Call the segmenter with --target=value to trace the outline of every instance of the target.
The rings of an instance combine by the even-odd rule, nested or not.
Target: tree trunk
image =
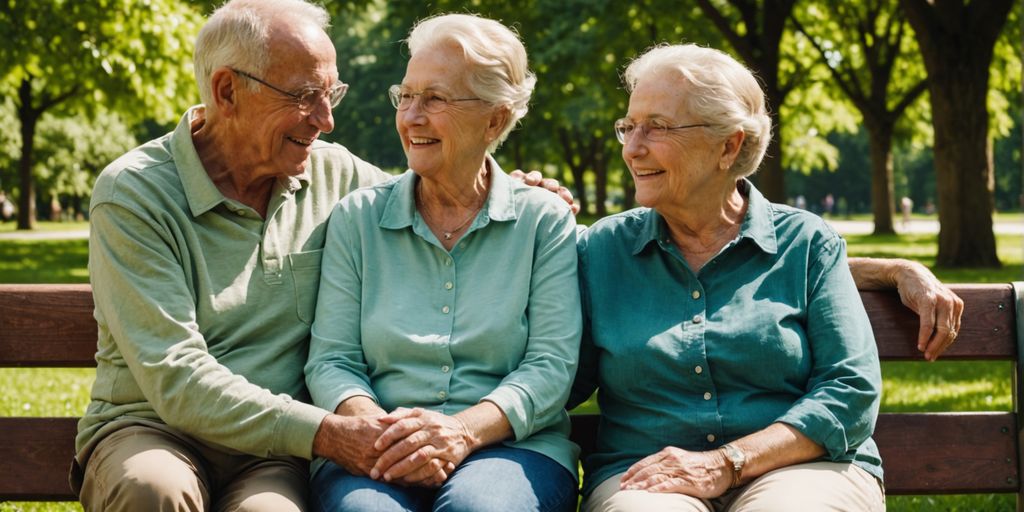
[[[20,185],[20,194],[18,200],[18,213],[17,230],[34,230],[36,215],[35,188],[33,172],[34,138],[37,122],[42,113],[32,108],[32,97],[31,82],[27,79],[22,81],[19,90],[19,102],[18,111],[22,141],[21,153],[18,165]]]
[[[573,187],[576,198],[580,205],[580,212],[585,214],[589,212],[589,202],[586,195],[586,188],[584,180],[584,176],[585,166],[582,161],[577,164],[574,154],[574,147],[573,138],[568,129],[564,128],[558,128],[559,141],[561,146],[564,160],[569,167],[573,178]]]
[[[765,156],[756,175],[757,187],[769,201],[785,204],[787,200],[785,184],[785,170],[782,163],[782,123],[778,113],[782,100],[775,100],[780,93],[776,91],[774,96],[768,92],[768,98],[779,102],[770,106],[770,114],[772,121],[772,138],[767,148]]]
[[[592,169],[594,173],[595,197],[596,213],[598,217],[604,217],[608,215],[607,206],[607,164],[608,160],[603,141],[597,137],[592,135],[590,147],[592,152]]]
[[[871,121],[865,116],[865,125],[869,134],[869,149],[871,164],[871,177],[872,203],[874,226],[874,234],[895,234],[893,222],[894,211],[893,164],[892,145],[893,127],[890,123]]]
[[[635,207],[635,186],[631,173],[627,166],[624,170],[622,180],[623,195],[622,206],[622,211],[626,211]]]
[[[987,100],[990,67],[997,38],[1008,16],[1014,0],[988,0],[981,2],[950,1],[933,3],[926,0],[900,0],[914,31],[927,69],[934,133],[934,151],[940,227],[937,265],[951,267],[1000,266],[992,226],[994,180],[989,148]]]

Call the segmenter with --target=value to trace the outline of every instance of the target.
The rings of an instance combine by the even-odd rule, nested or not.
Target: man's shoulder
[[[171,133],[130,150],[107,165],[96,179],[92,195],[92,204],[113,201],[125,196],[124,192],[131,190],[150,189],[167,191],[168,185],[175,189],[180,188],[180,182],[170,145]]]
[[[391,177],[376,166],[358,157],[341,144],[316,139],[313,144],[310,158],[312,171],[316,173],[325,173],[343,179],[355,180],[360,186],[372,185],[386,180]]]

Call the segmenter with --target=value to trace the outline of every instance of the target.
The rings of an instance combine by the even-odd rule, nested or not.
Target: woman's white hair
[[[752,72],[724,52],[691,44],[681,45],[661,45],[652,48],[630,63],[625,72],[625,81],[628,92],[632,92],[639,81],[653,78],[664,79],[663,72],[669,70],[679,72],[679,87],[686,87],[686,109],[702,122],[711,125],[707,128],[713,135],[723,138],[741,129],[746,137],[730,170],[738,178],[751,175],[758,169],[771,138],[771,120],[768,114],[764,94]]]
[[[536,82],[536,76],[528,69],[526,49],[515,32],[496,21],[470,14],[448,14],[426,18],[415,25],[406,41],[411,55],[446,44],[454,44],[462,50],[471,69],[468,85],[472,94],[491,105],[508,107],[510,114],[508,122],[496,140],[489,145],[488,152],[492,152],[505,140],[516,124],[528,112],[528,103]]]
[[[323,7],[303,0],[230,0],[217,9],[199,32],[194,51],[194,68],[202,102],[209,107],[213,105],[212,98],[211,77],[214,70],[224,66],[229,66],[261,77],[268,67],[270,52],[269,43],[271,22],[281,17],[304,20],[326,30],[331,17]],[[249,81],[250,90],[257,90],[258,85]]]

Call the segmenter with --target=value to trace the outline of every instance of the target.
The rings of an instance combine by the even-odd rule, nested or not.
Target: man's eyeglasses
[[[392,104],[398,111],[404,111],[409,109],[417,97],[419,97],[421,108],[427,112],[436,114],[445,111],[451,103],[469,101],[484,101],[479,98],[450,98],[441,93],[427,89],[419,92],[413,92],[403,88],[399,85],[392,85],[388,90],[388,94]]]
[[[310,112],[314,110],[319,102],[326,96],[329,104],[332,109],[338,105],[344,97],[347,92],[349,85],[342,82],[338,82],[328,89],[312,88],[305,89],[298,92],[292,92],[286,91],[248,73],[233,68],[229,68],[233,72],[241,76],[254,81],[267,87],[274,91],[291,98],[295,101],[298,108],[304,112]]]
[[[622,144],[626,144],[638,129],[648,141],[660,141],[666,138],[669,131],[676,130],[699,127],[707,127],[711,125],[705,123],[674,126],[670,126],[661,121],[654,120],[638,124],[627,118],[622,118],[615,121],[614,128],[616,139]]]

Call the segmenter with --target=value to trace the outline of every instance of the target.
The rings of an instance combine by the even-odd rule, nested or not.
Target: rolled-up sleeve
[[[806,392],[778,421],[792,425],[812,440],[824,447],[830,458],[836,459],[866,440],[873,432],[880,402],[881,380],[877,350],[870,324],[849,270],[844,241],[836,234],[820,245],[816,258],[809,267],[808,286],[807,335],[813,364]]]

